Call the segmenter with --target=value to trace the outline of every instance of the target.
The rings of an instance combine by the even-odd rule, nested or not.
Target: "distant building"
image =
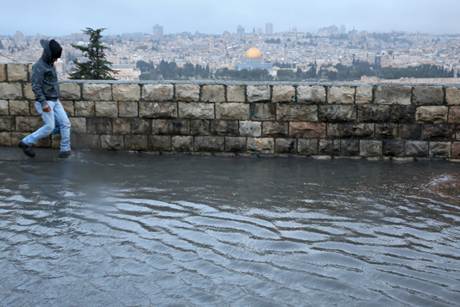
[[[274,27],[272,23],[266,23],[265,28],[265,34],[270,35],[272,35],[274,32]]]
[[[242,70],[246,69],[249,70],[262,69],[269,70],[269,72],[272,68],[272,64],[270,63],[265,62],[263,58],[263,54],[258,48],[252,47],[246,51],[243,58],[239,64],[237,66],[237,70]]]
[[[153,28],[153,35],[155,39],[160,39],[162,38],[164,34],[164,30],[163,26],[162,26],[158,24],[156,24]]]
[[[245,33],[245,28],[243,26],[239,25],[238,25],[237,29],[237,33],[239,36],[243,36]]]

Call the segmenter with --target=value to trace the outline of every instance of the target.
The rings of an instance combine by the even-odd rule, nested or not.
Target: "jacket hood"
[[[43,50],[42,59],[47,63],[51,65],[52,63],[52,55],[51,50],[49,46],[49,40],[43,39],[39,41],[41,42],[40,43],[43,48]]]

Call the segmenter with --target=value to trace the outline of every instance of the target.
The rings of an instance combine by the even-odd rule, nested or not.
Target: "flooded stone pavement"
[[[0,149],[0,306],[195,306],[314,306],[351,305],[355,306],[400,305],[452,306],[460,303],[460,190],[448,194],[438,193],[438,185],[460,175],[460,165],[441,162],[424,162],[404,164],[344,160],[324,161],[301,159],[262,159],[184,156],[158,156],[123,153],[77,153],[68,161],[54,159],[55,151],[40,151],[36,160],[25,160],[16,149]]]

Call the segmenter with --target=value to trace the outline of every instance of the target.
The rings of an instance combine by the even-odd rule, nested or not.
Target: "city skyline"
[[[403,3],[393,0],[369,4],[369,1],[359,0],[340,1],[336,0],[326,0],[319,3],[311,1],[285,0],[282,4],[277,1],[260,1],[256,0],[245,2],[237,0],[230,4],[206,0],[189,1],[181,0],[165,1],[161,0],[153,2],[144,0],[126,1],[112,1],[104,0],[93,2],[82,0],[75,7],[75,2],[43,0],[38,7],[35,1],[27,0],[18,3],[2,3],[3,17],[0,21],[0,35],[13,35],[17,30],[29,35],[40,34],[52,36],[59,36],[78,32],[87,26],[108,28],[106,34],[117,34],[138,32],[151,33],[153,25],[159,24],[164,27],[165,33],[196,32],[211,34],[219,34],[225,31],[235,32],[238,25],[242,25],[248,33],[257,28],[264,31],[267,23],[273,24],[276,32],[283,32],[293,28],[305,32],[314,32],[323,27],[330,25],[343,25],[350,29],[355,29],[373,32],[389,32],[394,31],[417,32],[445,34],[460,33],[460,26],[457,21],[456,12],[460,11],[460,3],[454,0],[433,1],[429,0],[408,0]],[[49,14],[50,10],[61,14]],[[19,23],[18,16],[22,17]]]

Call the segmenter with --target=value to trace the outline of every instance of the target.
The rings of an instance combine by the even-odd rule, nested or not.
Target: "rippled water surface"
[[[25,160],[17,150],[0,148],[0,306],[144,306],[148,305],[201,306],[322,306],[339,305],[370,306],[383,305],[392,306],[409,305],[446,306],[459,305],[460,298],[460,192],[452,189],[447,193],[440,193],[445,182],[458,179],[460,165],[440,162],[401,164],[344,160],[318,161],[303,159],[265,159],[94,153],[77,153],[68,161],[54,159],[55,152],[41,151],[35,161]]]

